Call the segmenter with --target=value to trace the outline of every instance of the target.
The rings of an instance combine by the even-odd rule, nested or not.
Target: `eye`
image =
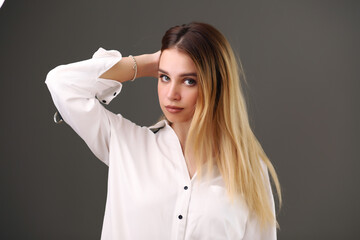
[[[162,74],[158,77],[162,80],[160,81],[167,82],[171,79],[166,75]]]
[[[185,79],[185,81],[184,81],[186,85],[191,86],[197,85],[196,84],[196,80],[189,78],[191,79]]]

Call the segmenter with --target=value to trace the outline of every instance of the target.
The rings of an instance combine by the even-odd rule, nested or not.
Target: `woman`
[[[48,73],[46,81],[54,102],[63,119],[78,133],[97,157],[109,166],[107,199],[102,234],[102,239],[244,239],[250,240],[263,239],[276,239],[276,222],[273,197],[267,171],[269,170],[275,183],[280,201],[281,197],[279,183],[273,167],[250,128],[244,99],[240,88],[239,75],[243,73],[238,67],[232,50],[228,42],[220,32],[208,24],[194,22],[189,24],[170,28],[163,37],[161,51],[152,54],[124,57],[116,50],[108,51],[100,48],[90,60],[59,66]],[[108,104],[120,91],[123,82],[145,76],[158,77],[158,98],[165,118],[150,128],[138,126],[126,119],[105,109],[100,103]]]

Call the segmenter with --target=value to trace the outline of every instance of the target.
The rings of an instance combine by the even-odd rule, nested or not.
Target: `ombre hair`
[[[173,48],[188,54],[196,65],[199,85],[199,94],[194,115],[190,127],[185,148],[185,157],[191,152],[193,154],[198,174],[201,178],[203,168],[205,165],[208,173],[212,172],[213,166],[217,166],[224,180],[227,190],[232,202],[237,196],[242,196],[250,210],[257,215],[263,227],[269,224],[277,224],[275,215],[272,210],[272,200],[269,193],[267,172],[262,166],[266,165],[276,188],[279,202],[281,206],[281,191],[277,175],[273,166],[250,127],[246,104],[239,79],[245,76],[240,62],[236,60],[234,53],[228,41],[218,30],[209,24],[194,22],[170,28],[163,37],[161,51]]]

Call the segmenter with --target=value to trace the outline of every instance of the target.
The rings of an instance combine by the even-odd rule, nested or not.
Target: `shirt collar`
[[[165,119],[163,120],[162,120],[158,122],[154,125],[149,127],[150,130],[154,133],[158,132],[159,130],[163,128],[167,125],[169,126],[169,124],[167,120]]]

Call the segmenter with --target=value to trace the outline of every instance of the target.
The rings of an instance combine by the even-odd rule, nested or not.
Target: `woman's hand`
[[[139,69],[139,62],[138,65],[138,71],[145,71],[140,73],[140,76],[146,76],[158,78],[158,70],[159,62],[161,51],[154,52],[156,53],[142,55],[135,57],[136,61],[143,61]],[[145,69],[140,69],[141,67],[141,66]]]
[[[124,57],[111,68],[99,77],[102,78],[116,80],[120,82],[123,82],[134,79],[135,70],[133,69],[134,61],[131,57]],[[135,56],[134,57],[136,61],[137,67],[137,71],[136,78],[145,77],[156,77],[157,79],[159,62],[161,51],[156,52],[151,54],[146,54]]]

